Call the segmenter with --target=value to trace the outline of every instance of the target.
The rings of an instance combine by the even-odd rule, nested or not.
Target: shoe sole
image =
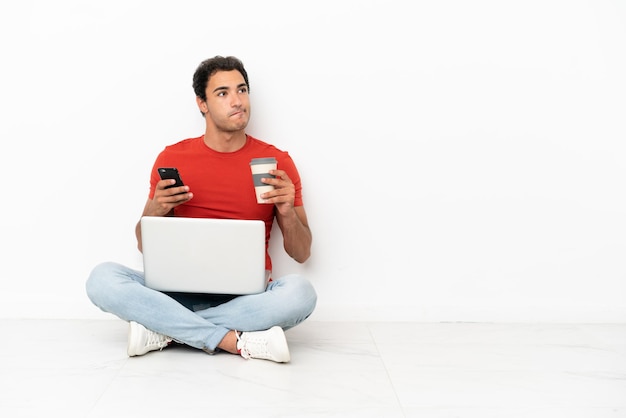
[[[130,321],[129,324],[129,330],[127,350],[127,355],[130,357],[141,355],[146,353],[141,353],[141,354],[137,352],[138,346],[131,344],[137,340],[137,334],[142,332],[139,327],[141,326],[138,323]]]
[[[286,363],[290,361],[290,354],[287,342],[286,337],[282,328],[278,326],[273,326],[275,327],[270,328],[270,332],[275,336],[274,338],[280,339],[281,343],[280,346],[284,347],[284,350],[281,350],[273,361],[281,363]]]

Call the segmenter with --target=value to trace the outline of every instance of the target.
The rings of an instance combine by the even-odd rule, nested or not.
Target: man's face
[[[210,119],[218,130],[229,132],[239,131],[245,128],[249,122],[250,110],[250,105],[248,92],[248,88],[242,75],[236,70],[230,71],[219,71],[210,76],[209,82],[206,89],[206,101],[198,100],[198,104],[207,119]]]

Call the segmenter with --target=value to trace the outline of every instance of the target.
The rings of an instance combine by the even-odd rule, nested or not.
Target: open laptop
[[[269,277],[265,269],[265,226],[262,220],[245,220],[169,217],[155,217],[143,216],[141,220],[141,230],[145,283],[147,287],[162,291],[242,295],[264,292]]]

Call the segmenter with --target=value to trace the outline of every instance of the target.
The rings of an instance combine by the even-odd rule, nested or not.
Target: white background
[[[609,322],[626,320],[626,141],[626,3],[619,1],[361,1],[132,1],[34,0],[0,4],[1,75],[0,80],[0,138],[2,146],[0,317],[108,318],[85,297],[84,283],[92,267],[103,260],[142,267],[133,232],[147,196],[149,175],[154,159],[165,145],[203,133],[204,122],[196,106],[190,78],[200,61],[216,54],[241,57],[250,75],[252,112],[248,133],[290,152],[302,174],[306,207],[314,235],[313,257],[302,267],[281,254],[280,239],[271,245],[276,273],[303,272],[314,282],[319,294],[316,320],[543,321]]]

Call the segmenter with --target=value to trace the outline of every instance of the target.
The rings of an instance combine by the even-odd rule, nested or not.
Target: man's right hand
[[[159,181],[156,185],[154,196],[153,198],[144,212],[144,215],[149,216],[166,216],[177,206],[190,200],[193,198],[193,194],[189,192],[189,186],[185,185],[183,186],[166,188],[176,182],[172,179],[165,179]]]

